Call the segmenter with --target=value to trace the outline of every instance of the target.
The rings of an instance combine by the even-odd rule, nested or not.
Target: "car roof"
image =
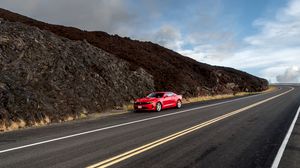
[[[172,93],[174,92],[166,91],[158,91],[154,92],[151,93]]]

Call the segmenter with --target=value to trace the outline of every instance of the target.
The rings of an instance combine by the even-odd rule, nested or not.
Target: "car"
[[[171,108],[181,108],[182,104],[182,95],[177,95],[176,93],[170,92],[153,92],[143,98],[136,99],[134,102],[134,107],[135,111],[144,111],[142,110],[151,111],[160,111],[164,109]]]

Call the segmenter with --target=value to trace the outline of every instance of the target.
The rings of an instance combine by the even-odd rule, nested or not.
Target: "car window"
[[[150,94],[146,97],[153,98],[162,98],[164,94],[165,93],[152,93]]]
[[[168,92],[167,95],[169,97],[174,95],[174,93],[170,92]]]

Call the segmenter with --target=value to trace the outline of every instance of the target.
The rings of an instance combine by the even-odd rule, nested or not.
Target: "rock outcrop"
[[[2,21],[0,25],[0,122],[19,122],[24,121],[28,125],[33,125],[42,122],[50,122],[48,120],[56,122],[64,120],[70,117],[78,117],[81,113],[94,112],[99,112],[112,107],[121,105],[137,97],[144,95],[146,91],[154,90],[154,84],[153,77],[142,68],[138,68],[134,70],[130,70],[130,63],[89,44],[85,41],[74,41],[55,35],[51,32],[43,31],[37,28],[24,25],[25,24]],[[7,127],[11,123],[5,123]]]

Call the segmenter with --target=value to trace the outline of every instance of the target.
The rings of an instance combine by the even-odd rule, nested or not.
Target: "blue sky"
[[[122,36],[128,36],[134,39],[154,42],[176,51],[195,60],[215,65],[233,67],[267,79],[273,82],[300,82],[300,0],[180,0],[85,0],[0,0],[1,7],[50,23],[72,26],[87,30],[98,30],[105,31],[112,34],[118,34]]]

